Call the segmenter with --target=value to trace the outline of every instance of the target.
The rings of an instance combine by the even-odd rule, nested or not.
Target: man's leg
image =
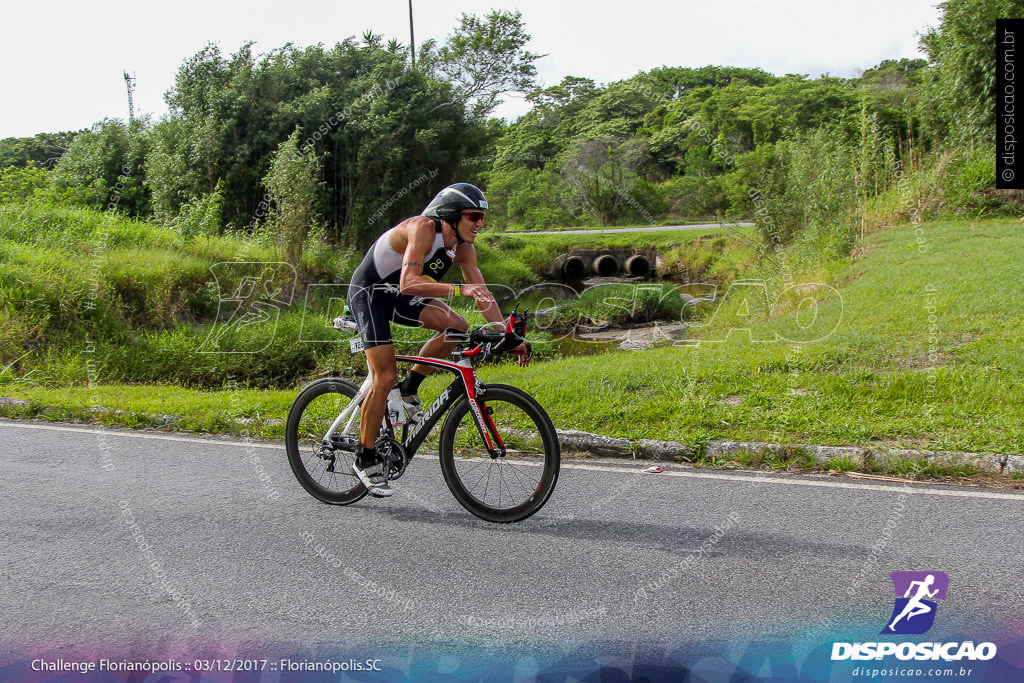
[[[394,386],[397,378],[393,344],[383,344],[366,349],[368,364],[373,375],[371,386],[361,405],[360,443],[356,450],[353,471],[372,495],[379,497],[388,497],[394,492],[385,479],[384,466],[378,460],[375,448],[376,439],[385,413],[387,395]]]
[[[454,340],[447,340],[445,330],[464,332],[469,328],[467,322],[444,303],[436,300],[431,300],[418,312],[417,321],[419,327],[438,330],[439,334],[431,338],[421,349],[419,356],[438,358],[447,358],[458,342]],[[413,366],[400,386],[401,394],[411,421],[417,422],[422,418],[423,408],[418,393],[421,384],[434,368],[420,364]]]
[[[459,342],[446,339],[445,330],[452,329],[462,332],[468,331],[468,322],[446,304],[434,298],[425,306],[419,316],[419,323],[422,327],[440,332],[425,343],[418,355],[434,358],[447,358]],[[429,366],[417,364],[413,366],[412,371],[424,377],[430,375],[435,369]]]
[[[349,292],[348,303],[359,329],[360,336],[364,345],[368,367],[373,378],[370,389],[361,406],[360,442],[361,450],[373,450],[386,409],[386,397],[397,381],[397,372],[394,347],[391,335],[390,320],[395,310],[397,297],[372,286],[363,286],[352,284]]]
[[[394,321],[407,326],[437,330],[439,334],[431,338],[421,349],[419,356],[438,358],[446,358],[458,342],[446,338],[444,331],[449,329],[464,332],[468,330],[468,323],[446,304],[436,299],[423,300],[418,297],[399,296],[396,304]],[[429,366],[418,364],[413,366],[400,386],[402,398],[406,405],[407,414],[412,422],[417,422],[422,418],[423,410],[418,394],[420,384],[434,369]]]
[[[361,406],[360,440],[365,450],[373,449],[385,414],[387,396],[397,382],[397,372],[394,348],[394,344],[383,344],[365,350],[369,368],[373,376],[371,387]]]

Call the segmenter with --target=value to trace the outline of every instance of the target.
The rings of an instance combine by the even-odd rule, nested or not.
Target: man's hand
[[[520,356],[518,363],[523,367],[528,366],[533,356],[532,348],[528,343],[524,341],[517,347],[509,352],[511,353]]]
[[[495,303],[494,297],[484,285],[464,284],[460,286],[462,296],[470,297],[474,299],[477,304],[483,306]]]

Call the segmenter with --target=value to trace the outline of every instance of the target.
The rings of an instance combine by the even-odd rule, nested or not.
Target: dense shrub
[[[10,166],[0,170],[0,204],[21,202],[33,196],[36,192],[49,187],[51,183],[51,174],[46,170],[34,167],[20,167]]]
[[[565,200],[568,189],[559,175],[552,169],[513,168],[509,170],[495,170],[488,174],[487,194],[490,203],[494,208],[487,219],[495,226],[506,226],[518,230],[542,230],[561,227],[574,224],[576,220]]]
[[[702,218],[722,215],[728,207],[728,199],[724,191],[721,176],[692,176],[686,175],[667,180],[657,186],[669,216]]]

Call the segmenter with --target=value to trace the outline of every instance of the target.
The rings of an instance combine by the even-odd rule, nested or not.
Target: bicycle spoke
[[[301,394],[289,415],[289,426],[286,436],[286,444],[292,469],[299,481],[308,492],[324,502],[342,504],[353,502],[366,494],[365,490],[350,469],[354,454],[350,452],[324,444],[324,438],[336,418],[356,394],[357,388],[350,383],[333,379],[331,382],[315,383]],[[351,429],[358,430],[359,418],[357,413]],[[333,471],[327,470],[333,462]]]
[[[526,495],[530,495],[530,489],[523,483],[525,480],[525,475],[512,464],[508,464],[507,468],[510,478],[514,476],[514,481],[521,487]]]
[[[503,396],[496,393],[488,396],[483,405],[493,421],[494,429],[488,433],[493,438],[496,434],[505,444],[504,456],[495,458],[491,457],[473,416],[467,411],[461,417],[453,438],[453,468],[460,487],[475,503],[492,510],[513,510],[529,503],[543,487],[542,481],[548,471],[545,465],[544,448],[540,441],[540,427],[526,409],[515,401],[506,400]]]

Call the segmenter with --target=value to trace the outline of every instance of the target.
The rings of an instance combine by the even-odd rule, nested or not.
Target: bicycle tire
[[[560,448],[554,426],[541,405],[530,395],[516,387],[495,384],[483,386],[478,395],[481,409],[490,414],[509,451],[504,458],[490,458],[465,397],[461,397],[452,407],[444,423],[439,441],[439,458],[445,482],[458,502],[471,513],[490,522],[509,523],[524,520],[539,511],[550,497],[558,478],[560,458]],[[507,493],[508,505],[501,505]]]
[[[358,387],[350,381],[338,378],[323,378],[309,385],[300,393],[290,409],[286,426],[285,441],[289,463],[296,478],[305,490],[315,498],[327,504],[344,505],[353,503],[364,497],[368,491],[351,470],[354,454],[343,450],[326,448],[320,440],[337,416],[358,392]],[[318,402],[312,410],[313,402],[326,395],[332,396],[325,405]],[[334,457],[333,461],[326,459],[319,453],[330,451]],[[354,426],[355,437],[358,438],[358,419]],[[330,487],[324,484],[337,484],[340,480],[340,487]],[[334,465],[334,471],[328,471],[328,463]],[[353,485],[345,489],[350,480]]]

